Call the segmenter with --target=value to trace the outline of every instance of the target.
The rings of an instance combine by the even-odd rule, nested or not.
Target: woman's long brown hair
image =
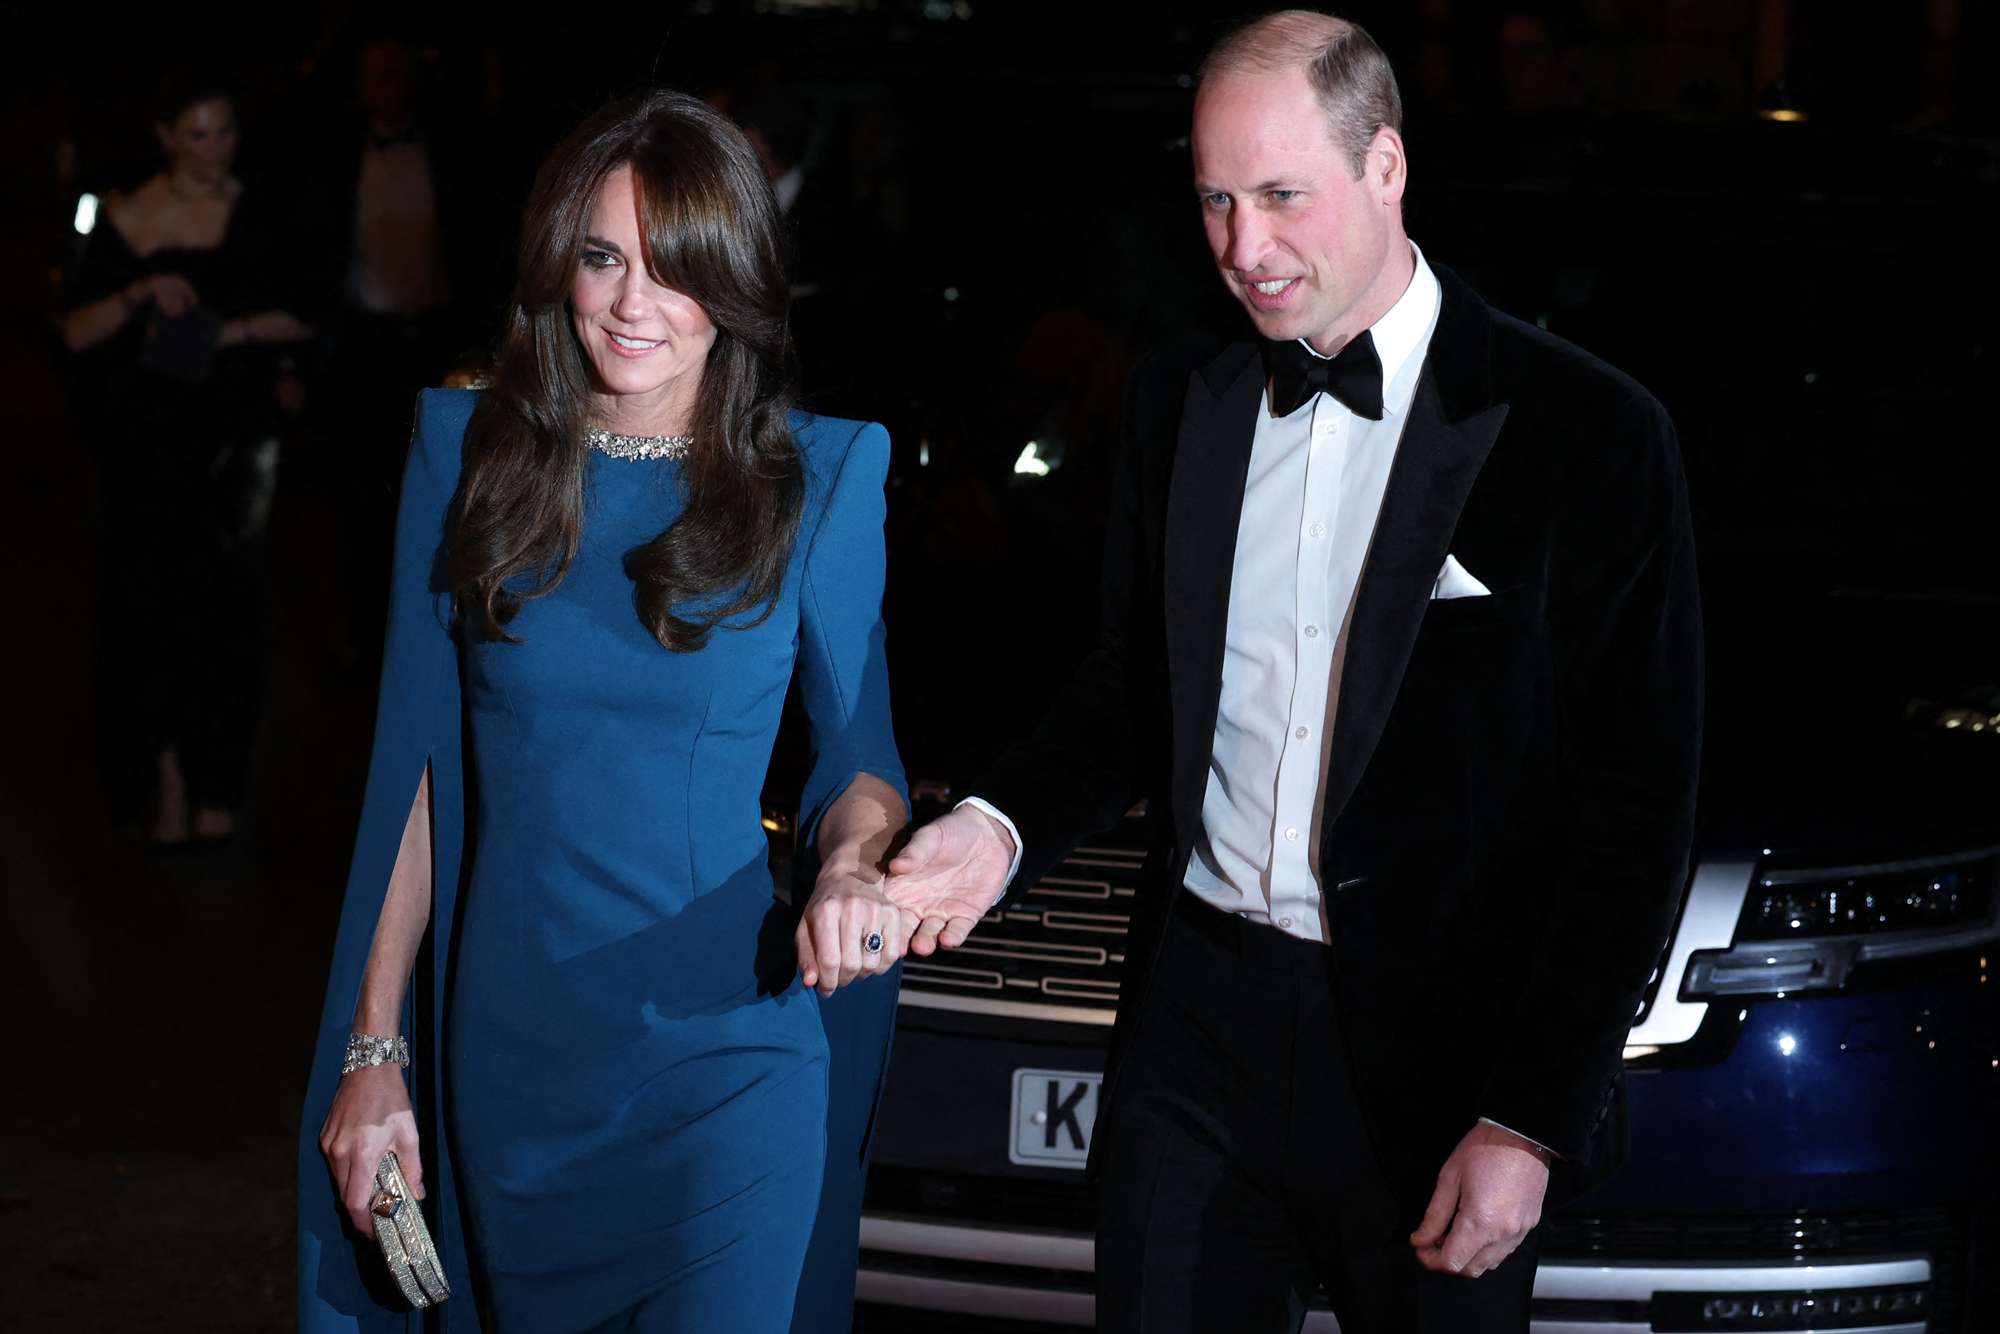
[[[775,201],[754,150],[730,122],[698,99],[660,92],[614,103],[589,118],[543,163],[524,216],[517,283],[491,381],[468,423],[462,479],[447,525],[448,577],[461,625],[471,638],[515,640],[504,628],[526,599],[548,594],[560,583],[577,551],[585,504],[586,429],[593,386],[588,360],[573,331],[568,301],[598,190],[618,167],[630,166],[640,203],[645,265],[653,279],[697,301],[718,331],[705,363],[683,472],[686,509],[661,534],[624,557],[640,619],[666,649],[683,652],[702,648],[718,623],[755,611],[742,625],[755,625],[770,615],[799,528],[804,472],[787,420],[797,392],[788,325],[788,294]]]

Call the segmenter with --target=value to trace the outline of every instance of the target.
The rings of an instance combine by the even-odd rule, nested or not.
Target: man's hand
[[[1004,825],[974,806],[961,806],[915,831],[901,852],[889,862],[885,892],[890,900],[915,915],[920,922],[909,944],[909,952],[923,958],[940,947],[956,949],[1003,895],[1016,848]]]
[[[1409,1237],[1419,1262],[1428,1270],[1474,1279],[1503,1263],[1538,1222],[1549,1178],[1548,1155],[1532,1143],[1500,1127],[1481,1121],[1464,1137],[1441,1169],[1436,1188],[1418,1230]]]
[[[823,866],[794,936],[802,982],[829,998],[838,987],[887,970],[902,957],[918,919],[886,898],[876,868],[842,863]],[[871,952],[863,948],[864,942],[875,932],[881,936],[881,948]]]

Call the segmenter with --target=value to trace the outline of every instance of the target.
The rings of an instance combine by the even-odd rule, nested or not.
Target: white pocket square
[[[1455,556],[1448,554],[1434,585],[1432,600],[1438,600],[1490,596],[1490,589],[1461,565]]]

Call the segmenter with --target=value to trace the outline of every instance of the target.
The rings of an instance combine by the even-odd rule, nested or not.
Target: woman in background
[[[666,92],[607,108],[581,126],[544,165],[527,210],[515,299],[490,389],[425,393],[405,476],[375,750],[306,1108],[300,1222],[302,1325],[308,1330],[398,1327],[377,1259],[357,1253],[341,1214],[365,1237],[377,1163],[393,1148],[416,1190],[435,1187],[441,1252],[456,1293],[441,1311],[447,1328],[477,1328],[473,1297],[500,1331],[785,1331],[819,1200],[826,1147],[828,1045],[814,994],[890,970],[914,925],[881,895],[879,862],[905,815],[902,773],[890,729],[880,614],[887,437],[880,427],[796,413],[775,203],[754,154],[735,128],[699,101]],[[759,796],[788,686],[797,676],[816,755],[801,801],[800,842],[818,863],[802,922],[774,900]],[[397,1065],[414,1056],[415,1099]]]
[[[174,75],[158,99],[154,127],[165,165],[137,189],[107,197],[67,278],[62,336],[76,358],[72,399],[79,425],[99,457],[102,533],[96,711],[100,763],[115,821],[146,812],[148,839],[160,847],[233,837],[246,789],[266,656],[266,515],[275,483],[284,349],[313,332],[284,308],[278,289],[273,227],[259,200],[232,172],[238,137],[233,100],[220,86]]]

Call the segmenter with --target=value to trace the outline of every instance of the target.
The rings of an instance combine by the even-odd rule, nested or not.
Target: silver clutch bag
[[[386,1262],[402,1293],[416,1309],[445,1301],[450,1294],[441,1259],[437,1253],[420,1209],[401,1171],[397,1156],[392,1150],[383,1157],[376,1170],[377,1192],[371,1204],[375,1233]]]

